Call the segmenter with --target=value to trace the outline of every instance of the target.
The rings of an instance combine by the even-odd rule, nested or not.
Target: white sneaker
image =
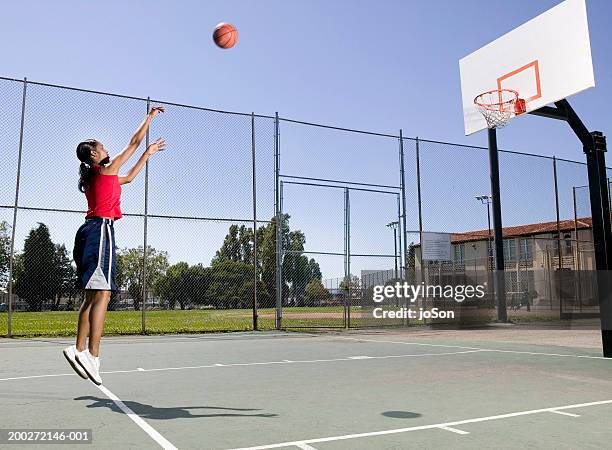
[[[75,345],[73,345],[68,347],[63,350],[63,354],[71,366],[78,375],[86,380],[88,377],[87,373],[81,367],[76,360],[76,355],[81,354],[77,349]]]
[[[96,357],[91,354],[88,349],[76,355],[76,360],[88,375],[89,379],[97,385],[102,385],[102,380],[99,374],[100,361],[99,357]]]

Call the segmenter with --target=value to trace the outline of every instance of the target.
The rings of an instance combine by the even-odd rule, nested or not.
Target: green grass
[[[231,331],[252,331],[252,309],[220,310],[202,310],[146,311],[146,334],[159,334],[197,333]],[[50,311],[46,312],[13,312],[12,335],[22,337],[51,336],[75,336],[77,327],[78,312]],[[340,328],[344,326],[342,305],[331,307],[283,307],[283,327],[290,328],[310,329],[326,327],[335,327]],[[142,333],[142,311],[109,311],[106,318],[104,335],[138,334]],[[368,308],[351,307],[351,327],[376,327],[401,326],[401,320],[376,320],[360,317],[359,312],[370,312]],[[258,330],[271,330],[275,328],[275,310],[271,308],[259,308],[258,313]],[[462,323],[481,324],[494,321],[497,317],[493,311],[481,311],[479,315],[463,317]],[[540,316],[536,314],[525,315],[508,313],[512,322],[519,323],[559,320],[553,317]],[[7,336],[7,313],[0,313],[0,336]],[[424,325],[416,320],[412,319],[409,326]]]
[[[252,310],[178,310],[176,311],[146,311],[146,334],[233,331],[241,331],[252,330]],[[78,312],[48,311],[50,312],[14,312],[12,320],[12,335],[17,336],[31,337],[38,336],[75,336],[77,327]],[[104,330],[104,335],[139,334],[142,330],[142,311],[108,311],[106,318]],[[260,329],[274,329],[274,319],[260,318],[258,324]],[[3,312],[0,316],[0,335],[7,335],[7,314]]]
[[[146,334],[154,334],[195,333],[229,331],[247,331],[253,329],[252,309],[217,310],[207,309],[203,310],[146,311]],[[12,325],[12,335],[17,336],[29,337],[42,336],[75,336],[77,327],[78,311],[47,311],[45,312],[13,312]],[[342,319],[330,319],[307,317],[312,314],[323,313],[342,314],[343,309],[340,305],[332,307],[283,307],[283,315],[287,315],[286,326],[303,326],[314,327],[323,325],[327,322],[340,323]],[[104,335],[138,334],[142,332],[142,311],[109,311],[106,317]],[[259,308],[258,313],[258,330],[270,330],[275,328],[275,310],[271,308]],[[7,336],[7,313],[0,313],[0,336]]]

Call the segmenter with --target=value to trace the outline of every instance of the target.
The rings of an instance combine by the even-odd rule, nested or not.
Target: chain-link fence
[[[74,151],[77,143],[92,136],[111,149],[122,149],[152,105],[164,105],[169,113],[151,125],[147,140],[163,136],[172,146],[152,159],[133,182],[123,187],[122,202],[123,217],[117,224],[117,282],[119,289],[111,298],[105,329],[107,333],[172,332],[274,328],[275,268],[268,255],[276,252],[272,220],[274,213],[274,175],[275,117],[241,113],[232,113],[165,102],[6,79],[0,80],[2,121],[0,131],[3,142],[0,200],[2,250],[1,271],[1,335],[73,334],[84,292],[76,288],[76,275],[72,255],[74,234],[83,220],[85,197],[77,191],[78,167]]]
[[[117,291],[111,298],[105,329],[107,333],[195,332],[310,327],[406,326],[410,319],[372,320],[373,290],[379,285],[449,279],[488,283],[492,270],[488,154],[485,148],[328,126],[263,115],[222,111],[155,100],[0,78],[0,301],[0,335],[72,334],[76,328],[77,312],[85,293],[77,288],[72,252],[74,234],[83,221],[85,197],[77,191],[78,165],[74,152],[77,143],[93,136],[110,149],[122,149],[151,105],[164,105],[167,112],[152,124],[146,140],[165,137],[169,150],[155,155],[136,179],[122,190],[123,217],[117,224]],[[590,294],[577,294],[566,304],[553,295],[555,272],[570,268],[575,271],[593,269],[593,251],[586,165],[578,162],[500,150],[500,170],[509,311],[552,311],[559,317],[565,309],[594,312]],[[443,232],[451,234],[451,261],[421,261],[421,238],[425,232]],[[471,306],[493,311],[496,303],[489,298]],[[382,307],[407,306],[398,297]]]

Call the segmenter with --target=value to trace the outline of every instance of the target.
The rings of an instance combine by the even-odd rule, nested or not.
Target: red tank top
[[[121,218],[122,214],[120,206],[120,198],[122,189],[119,183],[119,177],[116,175],[105,175],[100,173],[101,166],[92,166],[95,173],[85,193],[88,203],[88,210],[85,219],[93,217],[107,217],[117,219]]]

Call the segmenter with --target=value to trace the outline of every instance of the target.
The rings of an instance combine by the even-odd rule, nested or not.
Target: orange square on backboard
[[[502,76],[497,79],[497,85],[499,90],[504,89],[513,89],[519,92],[519,97],[523,99],[527,102],[540,98],[542,95],[540,80],[539,65],[539,60],[535,60]],[[523,78],[522,83],[524,87],[526,77],[529,88],[518,89],[514,86],[511,85],[511,78]],[[530,92],[532,95],[526,98],[522,95],[526,92]]]

